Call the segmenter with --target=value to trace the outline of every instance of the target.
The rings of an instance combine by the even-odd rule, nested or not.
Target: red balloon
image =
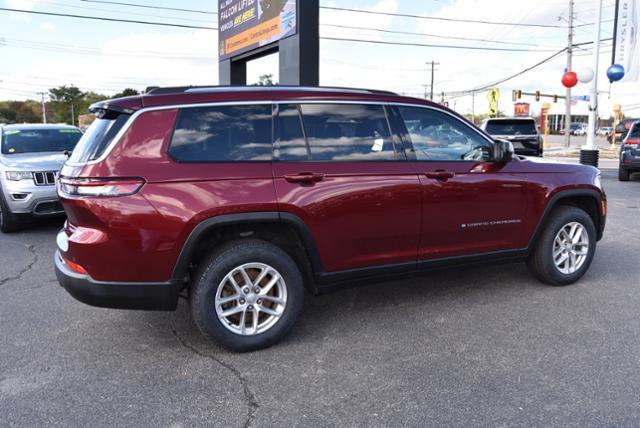
[[[570,88],[572,88],[577,85],[578,81],[578,77],[576,73],[572,71],[565,73],[562,78],[562,83],[565,87]]]

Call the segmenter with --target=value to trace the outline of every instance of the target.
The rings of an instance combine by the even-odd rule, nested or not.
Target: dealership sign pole
[[[603,0],[598,0],[593,49],[593,68],[596,72],[591,83],[591,92],[589,104],[589,115],[587,139],[586,145],[582,146],[580,156],[580,163],[598,167],[599,155],[595,134],[598,110],[598,82],[599,58],[601,35],[602,7]]]

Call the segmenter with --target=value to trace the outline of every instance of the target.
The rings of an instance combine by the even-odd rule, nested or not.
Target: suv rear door
[[[276,131],[274,171],[276,192],[280,210],[294,214],[301,218],[309,228],[317,245],[325,273],[375,266],[402,264],[401,269],[415,267],[420,230],[420,204],[421,184],[413,168],[407,161],[400,140],[391,134],[385,106],[379,105],[325,102],[325,103],[279,104],[276,119]]]
[[[526,210],[526,176],[518,173],[518,161],[503,163],[492,163],[493,143],[469,124],[449,113],[435,108],[400,106],[394,109],[395,122],[400,128],[399,132],[407,147],[407,154],[422,183],[422,235],[419,251],[419,260],[445,258],[514,249],[521,247]]]

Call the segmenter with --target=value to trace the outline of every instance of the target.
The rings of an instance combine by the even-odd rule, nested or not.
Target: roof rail
[[[280,90],[317,91],[325,92],[334,90],[342,92],[393,95],[399,95],[393,91],[369,89],[338,87],[308,86],[290,86],[282,85],[260,86],[221,86],[216,85],[212,86],[192,86],[170,87],[149,87],[146,95],[159,95],[176,93],[199,92],[216,92],[239,91],[276,91]]]

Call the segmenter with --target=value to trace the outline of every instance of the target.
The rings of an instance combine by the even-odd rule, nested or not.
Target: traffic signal
[[[517,92],[518,91],[514,90],[512,92],[512,101],[515,102],[517,101]]]
[[[558,102],[558,95],[554,95],[553,98],[553,102],[556,103]]]
[[[541,95],[540,91],[539,90],[535,92],[535,101],[538,102],[540,101]]]
[[[521,99],[522,97],[522,90],[518,90],[517,93],[517,99]]]

